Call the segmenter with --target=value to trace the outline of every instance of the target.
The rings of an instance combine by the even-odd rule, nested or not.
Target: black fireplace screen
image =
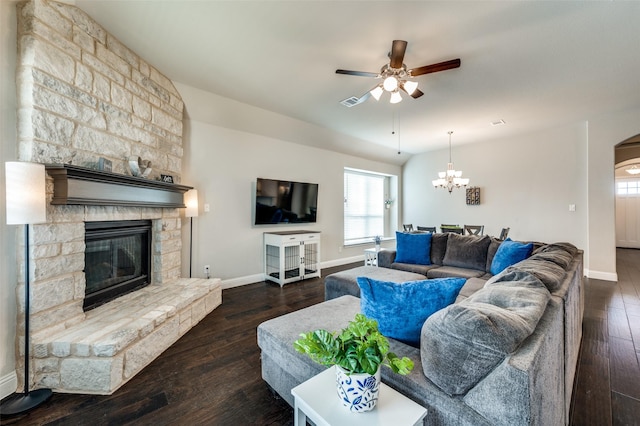
[[[151,221],[116,221],[114,222],[86,222],[85,227],[85,275],[86,283],[84,305],[85,311],[96,307],[127,293],[149,284],[149,276],[151,233]]]

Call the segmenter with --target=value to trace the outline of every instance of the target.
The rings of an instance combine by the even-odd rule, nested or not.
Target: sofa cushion
[[[434,268],[427,271],[426,276],[431,279],[434,278],[457,277],[468,279],[468,278],[479,277],[485,275],[485,271],[465,268],[456,267],[448,266],[442,266],[440,267]]]
[[[489,282],[505,281],[503,274],[515,271],[522,271],[530,273],[539,279],[551,293],[559,289],[563,282],[566,273],[563,268],[552,262],[544,260],[529,258],[507,268],[500,274],[489,280]]]
[[[466,299],[484,287],[487,282],[487,280],[480,278],[469,278],[465,283],[461,289],[456,299],[455,303],[458,303]]]
[[[433,314],[426,320],[421,333],[421,358],[425,376],[449,395],[457,395],[464,394],[496,367],[509,354],[515,351],[519,346],[534,330],[547,305],[550,295],[547,289],[537,278],[530,274],[520,272],[511,274],[510,281],[504,281],[485,287],[459,303],[451,305]]]
[[[466,280],[461,278],[450,278],[414,281],[397,284],[392,282],[380,281],[366,277],[358,277],[357,281],[361,291],[361,310],[364,315],[378,321],[380,332],[384,335],[416,347],[419,347],[421,329],[426,319],[435,312],[453,303]]]
[[[491,240],[489,236],[461,235],[451,233],[448,238],[446,252],[443,261],[443,266],[450,266],[480,270],[484,271],[486,266],[487,251]]]
[[[395,262],[403,263],[429,265],[431,263],[430,256],[432,233],[410,233],[396,232],[396,255]]]
[[[435,233],[432,235],[431,248],[431,263],[437,265],[443,265],[443,259],[445,255],[447,246],[448,237],[451,233]]]
[[[423,275],[427,278],[428,271],[435,268],[440,268],[440,266],[431,264],[431,265],[414,264],[393,262],[390,266],[391,269],[402,271],[406,271]]]
[[[552,244],[544,245],[533,252],[532,258],[551,261],[566,270],[568,269],[571,262],[577,251],[576,247],[569,243],[554,243]]]
[[[409,272],[405,270],[396,270],[388,268],[383,268],[371,266],[360,266],[358,267],[333,273],[328,275],[324,278],[325,292],[325,300],[333,299],[345,295],[351,295],[356,297],[360,297],[360,289],[357,282],[357,277],[364,276],[379,280],[397,282],[401,282],[419,280],[425,279],[426,275]]]
[[[529,257],[533,249],[533,244],[529,243],[527,244],[511,240],[508,237],[498,248],[492,261],[490,272],[495,275],[498,274],[508,267]]]
[[[566,242],[555,242],[557,243],[545,244],[540,244],[540,246],[534,248],[533,255],[541,252],[554,251],[559,249],[568,252],[572,257],[576,254],[578,250],[573,244]]]

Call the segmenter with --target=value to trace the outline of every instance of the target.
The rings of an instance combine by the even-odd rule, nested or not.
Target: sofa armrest
[[[396,250],[386,249],[381,249],[378,253],[377,262],[379,267],[391,268],[391,266],[395,259],[396,255]]]

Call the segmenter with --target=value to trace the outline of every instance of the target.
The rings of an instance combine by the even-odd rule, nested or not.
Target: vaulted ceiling
[[[172,1],[76,0],[76,5],[87,12],[105,28],[174,81],[345,134],[386,154],[391,162],[399,142],[403,152],[408,154],[446,148],[449,129],[454,131],[453,145],[486,141],[587,119],[596,115],[640,107],[640,2],[599,2],[371,1]],[[415,78],[425,95],[415,100],[405,95],[402,103],[391,105],[385,97],[348,108],[339,103],[343,99],[364,94],[381,81],[375,79],[335,74],[336,68],[376,72],[386,63],[393,39],[409,41],[404,61],[408,69],[456,58],[463,60],[460,68]],[[495,126],[490,123],[503,119],[506,124]]]

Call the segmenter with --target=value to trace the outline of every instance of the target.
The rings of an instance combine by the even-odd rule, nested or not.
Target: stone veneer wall
[[[18,66],[17,71],[19,160],[41,163],[70,163],[94,168],[100,156],[112,160],[114,173],[128,174],[128,156],[139,156],[152,162],[153,178],[161,173],[172,175],[178,184],[181,175],[183,101],[170,80],[108,33],[88,15],[74,6],[45,0],[30,0],[18,4]],[[181,226],[180,211],[175,209],[93,206],[53,206],[48,204],[47,223],[31,225],[31,325],[33,340],[81,323],[85,317],[82,307],[85,285],[84,270],[84,221],[145,219],[153,219],[153,283],[157,284],[180,278]],[[24,277],[19,276],[17,290],[18,308],[17,377],[22,383],[24,332]],[[57,388],[50,363],[38,363],[36,358],[32,370],[31,383]],[[52,195],[52,182],[48,179],[49,200]]]

